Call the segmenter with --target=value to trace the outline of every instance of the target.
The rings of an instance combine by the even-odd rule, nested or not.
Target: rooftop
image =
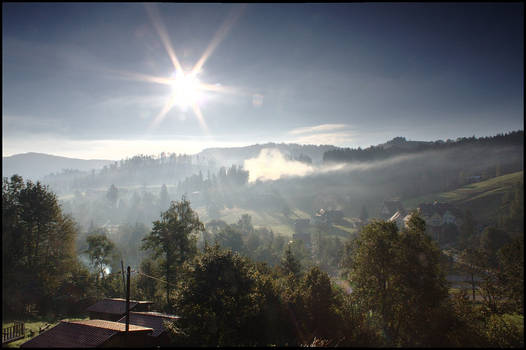
[[[108,340],[117,333],[125,331],[125,324],[102,320],[87,320],[83,321],[62,321],[54,327],[35,337],[21,345],[22,348],[61,347],[69,347],[73,348],[84,347],[98,347]],[[129,332],[141,332],[150,333],[154,329],[135,325],[130,325]]]
[[[139,325],[145,327],[153,329],[153,332],[149,335],[156,337],[162,334],[166,329],[163,322],[174,320],[179,318],[178,316],[159,313],[157,312],[130,312],[130,324]],[[125,315],[118,322],[124,324],[126,319]]]
[[[126,312],[126,300],[121,298],[106,298],[92,305],[86,309],[89,312],[95,312],[111,314],[116,314],[121,315]],[[130,300],[130,310],[138,305],[143,304],[154,304],[150,301],[142,301]]]

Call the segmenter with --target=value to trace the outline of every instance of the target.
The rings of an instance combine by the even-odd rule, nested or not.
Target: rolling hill
[[[421,203],[431,203],[436,200],[440,202],[450,203],[464,210],[469,209],[472,213],[475,219],[481,223],[490,223],[495,221],[502,206],[506,206],[508,203],[503,203],[503,199],[506,193],[512,193],[516,184],[524,185],[524,176],[523,171],[519,171],[464,186],[448,192],[434,193],[423,196],[408,199],[401,201],[406,208],[415,208]]]
[[[83,171],[87,171],[93,169],[99,169],[115,161],[111,160],[88,160],[64,157],[41,153],[30,152],[6,157],[2,157],[2,177],[9,177],[15,174],[21,175],[25,179],[37,180],[48,174],[62,171],[64,169],[71,169]]]

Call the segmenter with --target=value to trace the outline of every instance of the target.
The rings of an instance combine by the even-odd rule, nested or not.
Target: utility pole
[[[129,333],[129,313],[130,293],[130,266],[128,266],[127,269],[127,280],[126,299],[126,324],[125,328],[126,334],[127,336]]]
[[[123,292],[126,293],[126,286],[124,270],[123,264],[123,260],[121,258],[121,267],[123,283]]]

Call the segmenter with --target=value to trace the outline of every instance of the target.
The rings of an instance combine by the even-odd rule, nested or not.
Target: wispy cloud
[[[348,124],[322,124],[320,125],[296,128],[289,131],[288,134],[291,135],[291,139],[286,142],[305,144],[330,145],[341,146],[348,146],[353,140],[353,135],[351,128]]]
[[[352,136],[350,132],[336,132],[332,133],[324,133],[308,135],[304,135],[294,138],[292,142],[294,143],[305,144],[326,145],[345,146],[349,145],[353,140]]]
[[[346,124],[322,124],[320,125],[307,127],[303,127],[292,129],[294,130],[289,131],[290,134],[295,135],[311,133],[323,132],[335,130],[344,129],[350,127]]]

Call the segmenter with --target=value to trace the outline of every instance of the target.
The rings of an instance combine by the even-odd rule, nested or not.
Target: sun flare
[[[202,88],[200,83],[195,74],[178,71],[172,81],[171,85],[172,93],[171,97],[173,100],[173,104],[181,108],[186,108],[202,101]]]

